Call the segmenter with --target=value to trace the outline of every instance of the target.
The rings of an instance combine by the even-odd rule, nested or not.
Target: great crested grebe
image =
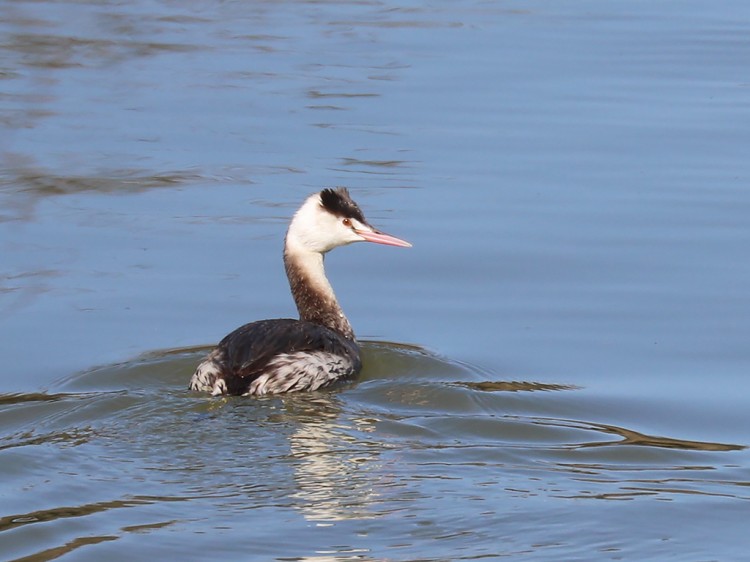
[[[360,208],[351,198],[346,188],[323,190],[310,196],[293,217],[286,235],[284,249],[284,263],[292,294],[300,316],[300,320],[286,319],[263,320],[244,325],[227,335],[197,368],[190,381],[190,389],[218,395],[261,395],[318,389],[337,380],[356,375],[362,369],[360,351],[351,326],[338,303],[324,270],[324,255],[335,247],[363,241],[410,248],[410,243],[379,231],[367,222]]]

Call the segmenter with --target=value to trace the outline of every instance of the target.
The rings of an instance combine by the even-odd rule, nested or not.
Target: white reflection
[[[374,423],[378,420],[350,417],[342,420],[340,407],[334,395],[312,397],[299,396],[289,397],[285,400],[287,412],[296,418],[297,427],[289,438],[291,456],[298,461],[293,465],[297,491],[291,496],[300,502],[296,505],[309,521],[331,521],[377,517],[372,505],[378,500],[376,470],[379,466],[379,455],[383,445],[366,439],[365,435],[374,431]]]

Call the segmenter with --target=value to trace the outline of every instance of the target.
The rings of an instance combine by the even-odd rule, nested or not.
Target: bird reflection
[[[308,520],[321,521],[331,521],[377,517],[377,513],[372,508],[377,499],[376,486],[378,478],[372,470],[378,466],[382,444],[374,440],[367,440],[365,435],[374,432],[376,420],[349,414],[344,417],[341,405],[336,395],[332,394],[314,395],[289,395],[284,398],[286,415],[295,419],[296,428],[289,437],[290,457],[295,460],[293,467],[296,490],[291,496],[298,501],[297,506]]]

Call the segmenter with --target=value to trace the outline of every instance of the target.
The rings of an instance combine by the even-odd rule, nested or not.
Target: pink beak
[[[355,232],[367,241],[370,242],[386,245],[402,247],[412,247],[410,243],[385,233],[376,230],[368,231],[355,229]]]

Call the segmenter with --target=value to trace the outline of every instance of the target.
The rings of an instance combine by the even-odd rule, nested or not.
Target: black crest
[[[320,194],[321,203],[324,208],[331,213],[337,216],[347,218],[353,218],[362,223],[367,224],[363,214],[357,203],[352,200],[347,189],[343,187],[340,187],[335,189],[329,188],[322,190]]]

